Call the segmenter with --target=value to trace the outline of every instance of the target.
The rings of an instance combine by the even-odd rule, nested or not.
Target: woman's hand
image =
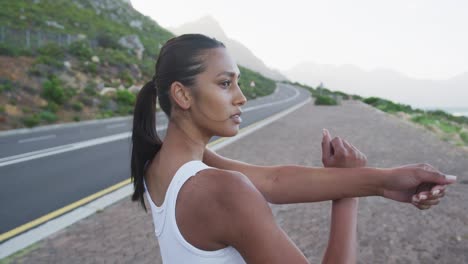
[[[446,185],[454,183],[456,178],[445,175],[430,165],[428,164],[413,164],[389,169],[388,174],[384,181],[384,185],[381,191],[381,196],[398,201],[411,203],[420,209],[429,209],[432,205],[436,205],[445,194]]]
[[[322,162],[325,167],[350,168],[361,167],[365,167],[367,163],[367,157],[355,147],[351,144],[344,140],[339,137],[336,137],[331,140],[331,136],[328,130],[324,129],[323,131],[322,148]]]

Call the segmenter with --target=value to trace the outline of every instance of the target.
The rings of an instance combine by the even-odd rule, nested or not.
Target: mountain
[[[354,65],[342,65],[338,66],[309,62],[305,62],[297,65],[289,70],[285,71],[286,76],[292,79],[315,87],[321,83],[326,87],[332,90],[339,90],[347,93],[356,94],[364,97],[375,96],[385,98],[397,102],[407,104],[418,107],[436,107],[451,106],[464,107],[468,106],[468,72],[446,80],[435,80],[415,79],[393,70],[381,68],[370,71],[366,71]]]
[[[174,34],[179,35],[189,33],[201,33],[217,39],[224,43],[240,65],[254,70],[267,77],[277,80],[284,80],[288,79],[280,72],[269,68],[245,46],[241,43],[228,37],[216,20],[209,16],[205,16],[196,21],[190,22],[182,25],[176,28],[169,28]]]

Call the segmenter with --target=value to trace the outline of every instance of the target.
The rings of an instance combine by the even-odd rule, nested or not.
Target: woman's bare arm
[[[353,264],[357,262],[357,226],[358,198],[345,198],[332,201],[330,231],[328,244],[323,259],[322,263],[347,264]],[[329,131],[324,128],[322,143],[322,160],[324,167],[365,167],[367,163],[367,157],[354,146],[343,139],[336,137],[332,140]]]
[[[321,168],[296,165],[268,166],[264,166],[254,165],[220,156],[211,150],[205,149],[203,160],[208,166],[226,170],[238,171],[247,176],[250,180],[262,194],[268,202],[278,204],[312,202],[328,200],[334,200],[347,197],[369,196],[380,195],[380,189],[384,175],[389,171],[385,169],[369,168]]]
[[[357,222],[358,202],[358,198],[347,198],[333,201],[332,207],[329,240],[327,248],[324,255],[322,263],[357,263]]]
[[[373,196],[377,195],[402,202],[410,202],[418,186],[424,182],[436,183],[440,185],[454,183],[456,179],[449,179],[427,164],[417,164],[388,169],[367,167],[363,168],[320,168],[295,165],[273,166],[260,166],[225,158],[208,149],[205,149],[203,160],[207,165],[221,169],[237,171],[241,172],[248,177],[268,202],[277,204],[311,202],[341,199],[339,198]]]

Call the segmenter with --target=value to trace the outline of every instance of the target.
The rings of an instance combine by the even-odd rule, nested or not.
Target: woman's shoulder
[[[202,170],[186,181],[180,190],[177,199],[177,210],[183,215],[192,219],[197,218],[197,221],[214,225],[221,219],[234,217],[243,207],[257,203],[267,203],[262,195],[244,174],[236,171],[224,170],[212,167]],[[226,212],[226,208],[232,209]]]
[[[179,198],[185,196],[192,200],[194,199],[200,202],[211,202],[214,198],[218,202],[222,203],[229,202],[236,202],[229,199],[239,200],[242,197],[234,196],[229,196],[229,194],[243,192],[259,192],[247,176],[240,172],[236,171],[226,170],[210,167],[210,168],[202,170],[192,177],[190,177],[181,189],[179,194]]]
[[[263,197],[246,176],[239,172],[225,170],[214,168],[209,168],[198,172],[195,176],[189,178],[184,184],[178,193],[176,216],[179,228],[184,237],[193,245],[206,250],[213,250],[222,248],[227,245],[224,239],[229,226],[234,227],[228,222],[233,221],[244,221],[242,215],[246,207],[256,207],[255,204],[259,202],[265,204],[267,204]]]

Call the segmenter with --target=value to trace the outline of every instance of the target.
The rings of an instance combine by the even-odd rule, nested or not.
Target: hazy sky
[[[308,61],[323,64],[352,64],[367,70],[378,68],[390,68],[412,77],[424,79],[446,79],[468,71],[468,0],[391,0],[386,1],[364,0],[329,0],[325,1],[303,0],[274,1],[258,0],[240,0],[234,1],[212,0],[169,0],[163,1],[131,0],[135,9],[151,17],[163,27],[176,27],[182,24],[196,20],[205,15],[210,15],[218,21],[228,36],[241,42],[251,50],[270,67],[285,70],[301,62]]]

